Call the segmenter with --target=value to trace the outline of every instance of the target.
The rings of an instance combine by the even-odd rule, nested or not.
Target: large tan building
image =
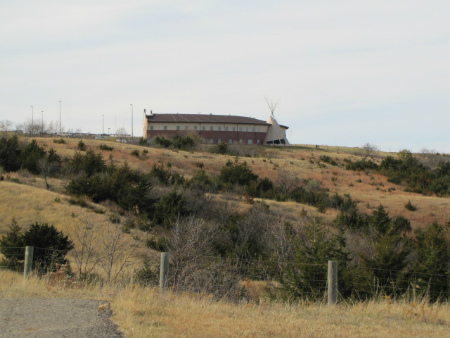
[[[152,139],[157,136],[162,136],[167,138],[171,138],[178,134],[184,134],[195,133],[199,135],[203,143],[218,144],[222,143],[255,144],[270,144],[287,145],[289,144],[286,138],[286,131],[288,127],[279,125],[272,115],[267,122],[249,117],[226,115],[186,114],[154,114],[151,112],[148,116],[144,110],[144,130],[143,137],[146,139]]]

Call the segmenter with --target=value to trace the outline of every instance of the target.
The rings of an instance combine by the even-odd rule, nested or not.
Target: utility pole
[[[31,104],[30,108],[31,106],[32,116],[32,121],[30,133],[31,135],[33,132],[33,126],[34,128],[33,123],[33,107]]]
[[[41,111],[41,134],[43,134],[44,129],[43,114],[44,111]]]
[[[62,101],[60,99],[59,103],[59,107],[60,119],[60,124],[59,128],[60,126],[59,130],[60,134],[62,134],[62,130],[61,117],[61,105]]]
[[[133,139],[133,104],[129,104],[131,105],[131,136]]]

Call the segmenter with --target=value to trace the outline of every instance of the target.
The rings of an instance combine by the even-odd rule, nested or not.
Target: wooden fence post
[[[26,246],[25,253],[24,273],[24,278],[28,277],[32,270],[33,257],[34,247],[32,246]]]
[[[328,275],[327,279],[328,293],[328,305],[333,305],[337,303],[338,284],[337,271],[337,261],[328,261]]]
[[[160,291],[164,293],[164,290],[167,286],[168,281],[169,261],[169,253],[167,252],[161,252],[160,274],[159,287]]]

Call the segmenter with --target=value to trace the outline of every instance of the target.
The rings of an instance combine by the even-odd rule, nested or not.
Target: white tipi
[[[290,145],[286,137],[286,130],[289,128],[285,126],[280,126],[274,116],[274,112],[279,101],[274,102],[269,100],[265,97],[268,106],[271,112],[271,114],[266,123],[270,124],[264,143],[264,144],[271,145]]]

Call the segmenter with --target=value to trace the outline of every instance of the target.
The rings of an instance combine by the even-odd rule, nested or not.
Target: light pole
[[[59,103],[59,107],[60,119],[60,126],[59,130],[60,134],[62,134],[62,130],[61,117],[61,105],[62,101],[60,99]]]
[[[131,105],[131,136],[133,139],[133,104],[129,104]]]
[[[30,133],[31,135],[33,132],[33,107],[31,104],[30,108],[31,106],[32,116],[32,121]]]

